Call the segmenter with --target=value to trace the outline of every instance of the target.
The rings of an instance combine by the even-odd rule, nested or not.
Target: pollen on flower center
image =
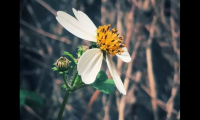
[[[120,35],[117,32],[118,30],[114,28],[113,27],[112,31],[109,31],[109,29],[111,25],[109,24],[110,25],[99,26],[96,32],[97,32],[97,37],[96,35],[97,41],[98,46],[99,44],[100,49],[114,56],[115,55],[118,53],[119,54],[120,54],[125,51],[122,48],[126,46],[123,44],[122,43],[124,38],[122,37],[124,36],[117,37]]]

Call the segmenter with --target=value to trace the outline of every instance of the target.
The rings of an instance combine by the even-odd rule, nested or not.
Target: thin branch
[[[37,114],[33,109],[26,105],[23,105],[24,108],[31,114],[39,120],[45,120]]]
[[[47,58],[47,55],[43,52],[42,48],[41,51],[39,48],[39,50],[35,48],[33,48],[27,45],[26,46],[21,44],[20,45],[20,49],[22,49],[32,52],[36,53],[36,54],[41,56],[39,57],[46,58]]]
[[[170,17],[171,33],[172,33],[173,47],[177,57],[178,61],[180,60],[180,51],[177,47],[177,43],[176,39],[175,35],[176,37],[175,28],[175,23],[172,17]]]
[[[152,39],[154,34],[156,21],[157,19],[155,15],[153,18],[152,24],[150,30],[150,36],[148,40],[148,46],[146,50],[147,67],[148,75],[148,79],[150,90],[151,95],[153,98],[151,101],[153,112],[154,118],[155,120],[159,120],[157,110],[157,105],[155,100],[156,98],[156,86],[154,74],[153,68],[152,55],[152,48],[151,50],[152,43]]]
[[[180,86],[175,84],[178,84],[179,84],[179,78],[178,71],[179,69],[178,64],[176,61],[174,64],[174,84],[176,85],[174,85],[171,92],[171,96],[168,101],[166,105],[167,109],[167,118],[171,118],[174,105],[174,100],[176,95],[177,95],[179,87]]]
[[[155,100],[157,105],[161,108],[167,112],[166,105],[166,103],[158,99],[153,98],[153,96],[152,96],[150,91],[145,85],[141,84],[140,83],[141,88],[152,98],[150,99],[154,99]],[[179,113],[174,109],[173,108],[172,112],[177,115]]]
[[[47,69],[51,68],[49,65],[43,62],[42,62],[39,60],[35,58],[34,58],[28,54],[24,54],[23,56],[33,62],[43,67],[43,68],[47,68]]]
[[[91,109],[92,105],[98,96],[100,92],[99,90],[96,90],[90,100],[86,111],[82,118],[82,120],[87,120],[87,116]]]
[[[177,119],[180,120],[180,109],[177,116]]]
[[[132,30],[134,27],[134,16],[133,18],[134,14],[135,7],[133,4],[130,13],[129,11],[128,17],[128,21],[126,26],[127,28],[127,32],[125,42],[125,46],[126,44],[127,49],[129,49],[130,39],[131,41]]]
[[[20,24],[21,24],[32,30],[33,30],[33,31],[45,36],[55,40],[60,40],[58,41],[64,42],[68,44],[71,44],[71,41],[63,37],[59,37],[53,34],[46,32],[41,29],[39,29],[29,24],[23,20],[20,20]]]
[[[136,94],[135,96],[134,92],[137,88],[139,83],[140,83],[142,76],[142,72],[141,71],[137,71],[135,74],[136,77],[135,82],[138,84],[133,84],[129,91],[128,90],[127,97],[125,97],[129,99],[126,99],[126,103],[127,105],[131,105],[135,103],[137,98],[136,99]]]
[[[112,95],[109,95],[107,102],[105,102],[104,109],[105,113],[104,111],[104,116],[103,120],[110,120],[109,111],[109,110],[111,103]],[[106,95],[103,95],[104,98]]]
[[[166,29],[170,31],[170,26],[167,24],[165,15],[164,14],[164,4],[166,0],[163,0],[161,3],[161,8],[160,13],[161,21],[166,28]]]
[[[124,86],[126,90],[127,91],[129,83],[129,77],[127,77],[127,76],[131,76],[132,68],[134,60],[135,60],[138,49],[141,43],[141,42],[139,39],[136,43],[134,48],[135,48],[133,52],[132,53],[131,57],[131,61],[128,65],[128,68],[126,74],[126,77],[124,81]],[[126,105],[125,100],[126,96],[122,96],[121,101],[120,99],[119,112],[119,120],[124,120],[124,115],[125,103]]]
[[[167,117],[168,119],[172,117],[172,112],[174,105],[174,100],[176,95],[177,95],[179,87],[180,81],[179,77],[180,73],[179,74],[180,70],[179,72],[180,69],[179,64],[180,56],[180,52],[178,48],[177,47],[177,43],[175,35],[176,34],[175,31],[175,23],[172,17],[170,17],[170,24],[171,28],[172,40],[174,42],[172,42],[175,55],[174,70],[174,84],[175,84],[172,89],[171,93],[171,97],[169,99],[167,103]],[[173,8],[172,6],[171,10],[172,12],[172,8]]]
[[[32,18],[35,23],[35,24],[37,28],[41,28],[41,25],[38,20],[35,14],[34,13],[34,12],[30,4],[28,2],[26,6],[26,7]]]
[[[36,0],[36,2],[37,2],[45,8],[50,12],[56,16],[57,15],[55,10],[48,5],[47,3],[42,0]]]
[[[159,17],[159,13],[157,9],[156,1],[154,0],[150,0],[154,10],[157,17]]]

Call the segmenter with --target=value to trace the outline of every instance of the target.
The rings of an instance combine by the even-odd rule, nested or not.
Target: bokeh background
[[[63,51],[67,51],[76,56],[77,48],[80,45],[90,45],[90,42],[77,38],[62,27],[55,19],[56,11],[64,11],[74,16],[72,12],[73,7],[86,13],[94,22],[96,26],[111,24],[111,28],[117,28],[124,37],[126,45],[133,60],[129,63],[125,63],[116,57],[112,57],[127,90],[127,96],[122,96],[117,90],[113,95],[107,95],[102,93],[92,87],[83,88],[71,94],[64,111],[63,120],[180,120],[180,41],[180,0],[20,0],[20,89],[20,120],[56,120],[62,103],[65,91],[59,88],[64,84],[62,78],[58,73],[51,70],[53,63],[62,55]],[[106,71],[107,75],[111,78],[106,64],[104,60],[102,70]]]

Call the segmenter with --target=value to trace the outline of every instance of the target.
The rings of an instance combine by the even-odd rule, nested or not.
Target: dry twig
[[[124,81],[124,86],[127,92],[129,83],[129,77],[127,77],[127,76],[131,76],[132,68],[134,60],[135,60],[138,49],[141,43],[141,42],[139,39],[136,43],[134,48],[135,48],[133,52],[132,53],[131,57],[131,61],[128,65],[128,68],[126,74],[126,77]],[[124,113],[125,103],[126,105],[125,100],[126,96],[122,96],[121,101],[120,99],[119,112],[119,120],[124,120]]]
[[[56,16],[57,15],[55,10],[48,5],[47,3],[42,0],[36,0],[36,1],[49,11]]]
[[[45,36],[55,40],[60,40],[58,41],[64,42],[68,44],[71,44],[71,41],[63,37],[59,37],[53,34],[46,32],[41,29],[39,29],[29,24],[23,20],[20,20],[20,24],[21,24],[32,30],[33,30],[33,31]]]
[[[86,111],[82,118],[82,120],[87,120],[87,116],[91,109],[92,105],[98,96],[100,92],[99,90],[96,90],[90,100]]]
[[[152,104],[152,106],[154,117],[155,120],[159,120],[157,112],[157,105],[155,100],[156,98],[156,86],[154,74],[153,68],[152,55],[152,50],[151,48],[152,44],[152,40],[154,33],[156,21],[157,19],[155,15],[153,18],[152,24],[150,30],[150,36],[148,40],[148,46],[146,50],[147,67],[148,75],[148,79],[150,90],[151,95],[153,98],[151,102]]]
[[[36,113],[33,109],[26,105],[23,105],[24,108],[31,114],[39,120],[45,120],[43,118]]]

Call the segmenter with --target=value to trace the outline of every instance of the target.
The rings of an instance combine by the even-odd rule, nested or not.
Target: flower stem
[[[74,86],[74,83],[76,79],[78,77],[78,73],[77,70],[75,70],[75,74],[74,74],[74,77],[73,80],[72,79],[71,86]],[[76,69],[76,68],[75,68]]]
[[[63,80],[68,89],[67,89],[62,103],[61,108],[59,112],[59,114],[57,120],[61,120],[63,112],[64,112],[65,106],[67,102],[69,95],[71,91],[71,87],[68,83],[67,80],[67,76],[64,72],[63,75]]]
[[[66,86],[66,87],[71,89],[71,87],[69,83],[67,81],[67,77],[65,73],[63,73],[63,80]]]
[[[64,112],[65,106],[67,102],[70,92],[70,90],[67,90],[65,94],[64,99],[62,103],[61,107],[57,120],[61,120],[63,112]]]

